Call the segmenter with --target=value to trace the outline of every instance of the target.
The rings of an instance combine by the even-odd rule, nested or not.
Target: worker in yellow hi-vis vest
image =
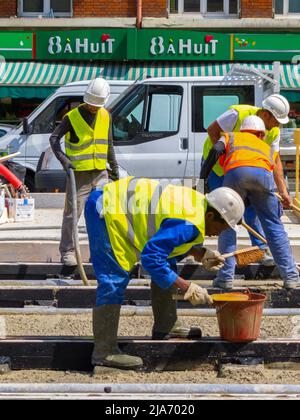
[[[217,252],[203,247],[205,236],[213,236],[230,227],[234,229],[244,213],[244,204],[240,196],[234,191],[228,188],[220,188],[205,196],[191,188],[150,179],[128,177],[106,185],[102,188],[94,190],[90,195],[85,207],[85,216],[90,248],[91,258],[98,285],[96,297],[96,306],[93,311],[94,349],[92,359],[93,365],[103,365],[123,369],[139,368],[143,362],[139,357],[121,353],[117,343],[117,336],[121,306],[124,300],[125,291],[130,279],[130,272],[139,259],[143,267],[151,275],[151,294],[154,322],[152,333],[152,339],[165,340],[172,338],[201,338],[201,331],[199,327],[190,328],[181,324],[177,318],[176,301],[172,299],[172,295],[179,288],[183,294],[185,300],[189,300],[193,305],[213,303],[206,290],[193,282],[187,281],[177,274],[176,262],[190,253],[209,270],[218,270],[223,266],[224,258]]]
[[[224,132],[239,132],[242,123],[245,118],[249,116],[259,116],[263,121],[266,128],[266,135],[263,141],[271,146],[276,153],[273,172],[275,181],[278,191],[283,199],[285,207],[289,207],[291,203],[291,199],[288,192],[284,178],[282,165],[279,152],[280,134],[280,124],[286,124],[289,120],[288,116],[290,108],[288,101],[281,95],[275,94],[266,98],[262,104],[262,108],[248,105],[235,105],[230,107],[228,111],[223,114],[208,127],[208,137],[204,145],[203,154],[203,164],[207,161],[209,154]],[[207,181],[208,190],[211,191],[223,185],[224,177],[224,171],[218,160],[209,175]],[[258,232],[263,236],[265,236],[256,214],[252,206],[246,208],[245,217],[245,221]],[[250,234],[251,241],[253,246],[258,246],[262,249],[265,249],[265,255],[260,262],[264,265],[274,265],[274,261],[264,243]],[[219,249],[224,248],[223,239],[223,235],[219,236]],[[213,153],[209,159],[214,159]]]
[[[112,179],[118,179],[118,168],[113,147],[111,123],[111,118],[109,113],[104,107],[110,95],[110,90],[109,85],[103,78],[96,78],[90,82],[84,96],[84,103],[68,112],[62,121],[54,131],[50,138],[50,143],[54,153],[66,171],[70,168],[74,168],[77,192],[77,204],[78,218],[80,218],[84,205],[86,199],[93,188],[108,178],[107,165],[109,165],[112,172]],[[72,214],[72,197],[70,184],[67,178],[66,193],[66,197],[62,228],[60,247],[61,261],[65,266],[77,266],[73,239]],[[60,140],[65,135],[65,153],[61,150]]]

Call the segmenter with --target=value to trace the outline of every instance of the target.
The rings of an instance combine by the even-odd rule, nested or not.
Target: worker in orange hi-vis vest
[[[263,141],[266,130],[263,120],[256,116],[249,116],[244,119],[239,132],[224,134],[211,150],[210,155],[202,167],[201,177],[206,180],[217,158],[224,169],[224,186],[229,187],[238,192],[245,202],[253,206],[264,230],[269,247],[284,283],[284,288],[291,289],[299,286],[299,274],[296,264],[292,255],[288,237],[280,218],[282,214],[282,207],[274,193],[274,182],[273,171],[276,154],[274,148]],[[235,260],[234,257],[226,259],[214,282],[214,286],[229,289],[233,287]],[[228,229],[223,233],[221,254],[234,251],[236,247],[236,232]]]

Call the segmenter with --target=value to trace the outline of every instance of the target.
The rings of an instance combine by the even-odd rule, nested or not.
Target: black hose
[[[82,262],[82,259],[80,249],[78,233],[78,223],[77,200],[77,195],[76,182],[74,172],[72,168],[69,168],[67,173],[68,173],[71,188],[72,200],[72,211],[73,233],[73,239],[74,241],[76,258],[79,271],[82,281],[84,285],[89,286],[89,282],[86,275]]]

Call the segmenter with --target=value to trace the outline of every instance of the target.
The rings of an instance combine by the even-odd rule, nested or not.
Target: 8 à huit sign
[[[215,56],[217,53],[217,46],[220,40],[216,39],[213,39],[213,36],[206,35],[205,43],[195,43],[190,39],[186,39],[180,38],[175,44],[173,39],[171,37],[166,45],[163,36],[154,37],[151,39],[150,48],[150,54],[154,56],[160,55],[164,54],[170,56],[185,55],[208,56]]]
[[[36,34],[36,55],[38,59],[68,60],[72,59],[83,60],[154,60],[179,60],[177,59],[199,60],[199,58],[203,60],[230,60],[230,35],[226,34],[209,34],[200,32],[182,31],[148,30],[138,31],[134,29],[103,29],[59,31],[41,31]]]
[[[51,31],[42,31],[37,33],[36,50],[37,58],[41,59],[66,60],[107,60],[122,60],[126,59],[127,53],[127,30],[103,29],[95,30],[91,29],[89,30]]]
[[[115,42],[115,38],[110,38],[109,35],[103,34],[100,41],[96,42],[90,42],[88,38],[80,38],[78,37],[72,40],[68,37],[64,42],[60,36],[53,36],[49,38],[48,51],[50,55],[56,55],[62,53],[66,55],[74,54],[74,53],[79,55],[83,54],[100,55],[113,55],[113,46]]]
[[[100,60],[123,61],[131,60],[172,61],[238,61],[243,62],[250,61],[291,61],[293,56],[300,53],[300,33],[278,34],[267,33],[263,34],[248,33],[210,33],[202,31],[158,29],[146,29],[138,30],[134,28],[92,28],[94,29],[55,31],[39,31],[31,33],[21,33],[15,34],[7,32],[0,34],[0,52],[9,59],[13,53],[17,58],[26,57],[41,60],[55,60],[59,61],[80,60]]]

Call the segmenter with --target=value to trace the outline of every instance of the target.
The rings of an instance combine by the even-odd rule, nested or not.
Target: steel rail
[[[29,306],[22,308],[0,308],[0,316],[11,315],[73,315],[88,314],[92,313],[92,309],[78,308],[59,308],[43,306]],[[153,316],[152,309],[150,306],[134,306],[126,305],[121,307],[121,316],[127,317],[140,316]],[[263,315],[267,317],[293,317],[300,316],[300,308],[287,308],[289,309],[281,308],[269,308],[263,310]],[[216,317],[216,309],[208,309],[188,308],[186,309],[177,309],[178,316],[197,317]]]

